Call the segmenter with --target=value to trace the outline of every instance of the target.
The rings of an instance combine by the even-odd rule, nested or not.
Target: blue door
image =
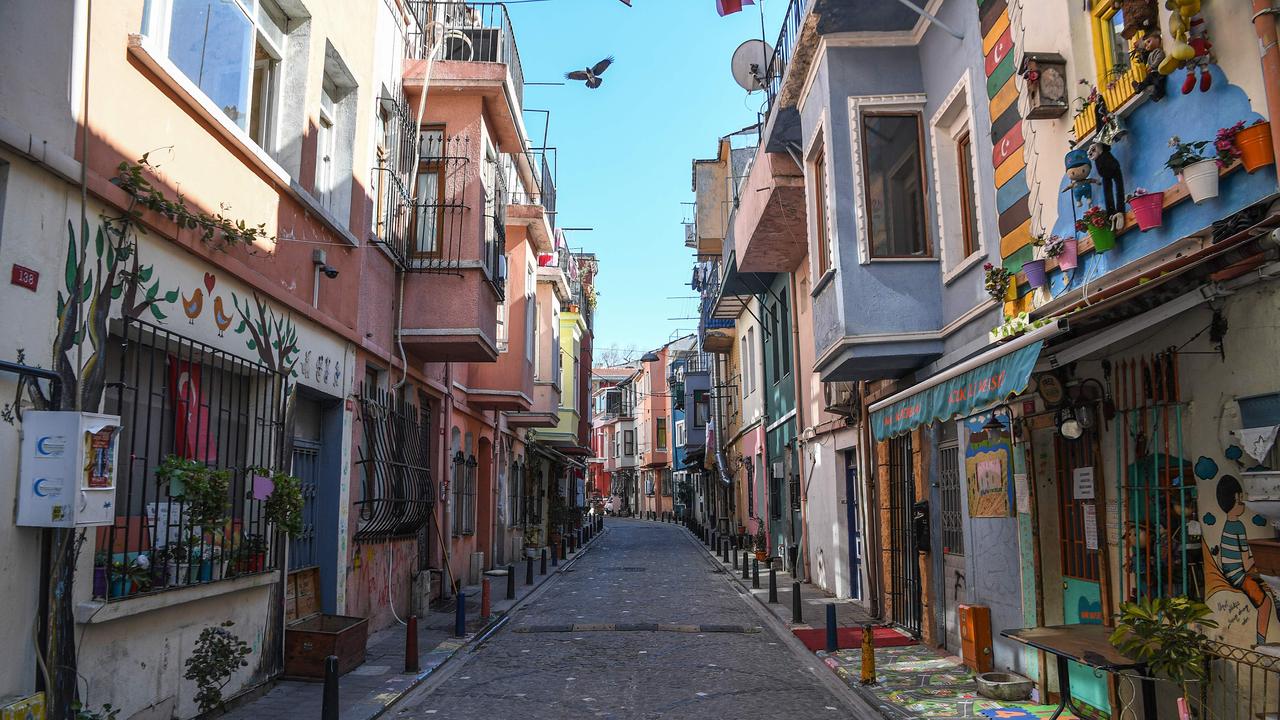
[[[849,585],[851,597],[861,599],[860,574],[862,544],[858,516],[858,494],[856,461],[852,451],[845,451],[845,487],[850,569]]]
[[[288,566],[290,571],[318,565],[316,546],[317,508],[318,510],[317,495],[321,449],[320,442],[295,437],[293,447],[293,459],[292,470],[294,475],[299,478],[304,502],[302,516],[302,530],[290,538]]]

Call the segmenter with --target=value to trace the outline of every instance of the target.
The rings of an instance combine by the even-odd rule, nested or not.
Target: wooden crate
[[[365,660],[368,635],[368,619],[346,616],[320,614],[318,569],[313,568],[289,574],[286,592],[285,677],[300,679],[324,679],[324,660],[330,655],[338,656],[338,671],[341,676],[362,664]]]

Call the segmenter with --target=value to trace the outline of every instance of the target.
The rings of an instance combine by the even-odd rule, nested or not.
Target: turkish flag
[[[720,16],[736,13],[741,11],[745,5],[753,5],[755,0],[716,0],[717,6],[717,10]]]
[[[207,463],[216,462],[217,455],[216,448],[211,441],[211,431],[208,406],[204,401],[201,388],[202,367],[195,363],[180,360],[173,356],[169,356],[168,369],[170,395],[174,410],[174,435],[175,453],[181,457]]]

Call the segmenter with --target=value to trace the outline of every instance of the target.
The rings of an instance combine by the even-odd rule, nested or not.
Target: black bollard
[[[561,559],[563,560],[567,560],[569,551],[569,540],[567,536],[562,536],[560,543]]]
[[[541,550],[540,557],[540,575],[547,575],[547,552],[545,548]]]
[[[800,584],[797,580],[792,583],[792,624],[799,624],[803,622],[802,615]]]
[[[514,570],[514,565],[508,564],[506,567],[507,577],[506,599],[511,600],[515,599],[516,593]]]
[[[455,626],[454,631],[455,637],[464,637],[466,633],[466,608],[465,604],[466,596],[465,592],[458,592],[456,597],[455,616]]]
[[[741,578],[745,580],[749,579],[748,557],[746,551],[743,552],[742,567],[741,569],[742,573]]]
[[[550,551],[551,567],[558,567],[559,553],[555,546],[551,546],[547,548],[544,548],[544,555],[549,548]]]
[[[826,648],[827,652],[835,652],[838,648],[836,609],[835,604],[827,604],[826,609]]]
[[[324,678],[321,720],[339,720],[339,706],[338,659],[336,655],[329,655],[324,662]]]
[[[769,589],[768,602],[772,604],[778,603],[778,593],[777,584],[776,569],[771,567],[769,570]]]
[[[752,560],[752,589],[760,589],[759,560],[754,558]]]
[[[419,661],[417,627],[417,619],[416,615],[411,615],[408,619],[406,626],[406,638],[404,672],[407,674],[417,674],[420,670]]]
[[[533,561],[532,557],[526,557],[526,572],[525,585],[532,585],[534,582],[534,576]]]
[[[732,556],[733,570],[737,571],[740,567],[739,562],[739,557],[737,552],[733,551],[731,554]]]

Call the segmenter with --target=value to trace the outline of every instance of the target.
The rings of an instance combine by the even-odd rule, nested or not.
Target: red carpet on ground
[[[918,641],[893,629],[885,627],[875,627],[872,633],[874,647],[896,647],[916,644]],[[793,633],[812,651],[824,650],[826,646],[826,628],[812,628],[810,629],[793,629]],[[838,648],[843,649],[861,647],[863,633],[861,628],[855,627],[839,627],[837,631]]]

